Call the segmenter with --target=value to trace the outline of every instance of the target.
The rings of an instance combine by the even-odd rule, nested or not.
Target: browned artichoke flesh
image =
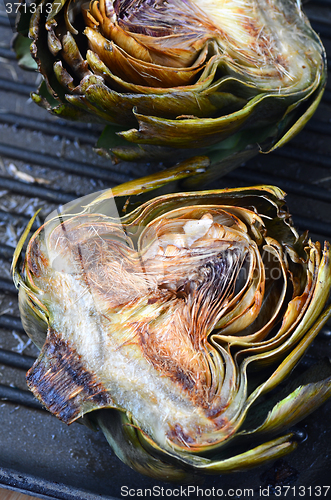
[[[107,125],[98,144],[102,150],[128,160],[173,158],[174,147],[180,160],[195,155],[208,154],[217,177],[261,151],[266,152],[282,145],[298,133],[314,113],[321,99],[326,81],[326,60],[324,47],[303,13],[300,2],[289,0],[207,0],[131,1],[94,0],[90,2],[65,0],[60,3],[41,0],[35,13],[23,12],[17,29],[20,33],[15,45],[20,62],[25,65],[28,58],[26,36],[32,38],[30,63],[39,69],[45,80],[32,98],[39,104],[58,116],[71,119],[102,122]],[[45,6],[52,5],[52,11],[46,15]]]
[[[224,0],[216,2],[209,0],[184,2],[179,0],[148,2],[115,2],[103,0],[95,0],[83,7],[87,26],[85,33],[89,41],[90,48],[111,71],[126,82],[153,87],[174,87],[194,82],[199,71],[213,65],[216,57],[222,66],[224,73],[257,86],[261,91],[280,92],[286,89],[287,93],[305,89],[313,83],[321,66],[321,50],[318,40],[308,35],[303,16],[297,16],[297,7],[293,2],[269,0],[250,1],[246,0]]]
[[[28,385],[49,410],[65,422],[70,423],[87,413],[100,408],[113,408],[125,411],[148,439],[167,454],[178,454],[184,461],[187,454],[209,452],[237,435],[250,408],[260,395],[271,389],[288,375],[319,330],[311,330],[321,314],[330,290],[330,247],[299,238],[283,205],[283,193],[276,188],[265,187],[171,195],[155,198],[121,219],[99,212],[98,200],[108,204],[107,214],[113,202],[102,194],[79,215],[62,215],[49,220],[33,237],[28,247],[24,273],[26,282],[19,292],[23,319],[27,314],[27,296],[30,307],[46,315],[47,338],[37,361],[28,374]],[[262,369],[262,383],[253,391],[247,387],[247,369],[251,364]],[[321,402],[329,395],[331,386],[329,381],[324,391],[314,388]],[[300,410],[295,417],[284,417],[288,425],[301,415]],[[275,365],[273,375],[263,369]]]

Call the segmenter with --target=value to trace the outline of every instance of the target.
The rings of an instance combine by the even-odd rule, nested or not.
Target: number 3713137
[[[51,13],[54,10],[56,10],[57,6],[61,6],[61,2],[57,2],[51,3],[52,2],[42,3],[38,3],[30,2],[32,3],[10,2],[5,3],[6,14],[14,14],[18,13],[19,9],[24,12],[29,12],[33,14],[38,10],[47,14]]]

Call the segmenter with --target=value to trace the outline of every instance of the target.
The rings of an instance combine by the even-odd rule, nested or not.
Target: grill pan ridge
[[[173,485],[152,480],[136,473],[120,462],[112,452],[101,433],[76,424],[67,427],[43,409],[27,389],[25,375],[37,355],[37,351],[25,334],[19,318],[16,290],[11,280],[10,265],[14,249],[21,232],[37,208],[42,210],[34,228],[55,208],[76,198],[153,172],[154,166],[149,164],[134,166],[125,162],[114,164],[92,151],[101,130],[96,125],[66,123],[52,117],[32,103],[29,94],[37,88],[38,74],[24,72],[18,67],[11,46],[13,20],[5,14],[5,0],[0,6],[0,423],[0,486],[43,498],[67,500],[121,499],[121,487],[140,489],[159,487],[174,489]],[[331,70],[324,96],[317,112],[301,133],[287,145],[269,155],[260,155],[218,181],[218,188],[261,184],[274,184],[288,192],[287,200],[296,227],[301,231],[310,229],[311,239],[331,239]],[[201,487],[212,489],[253,489],[255,498],[260,498],[260,488],[269,488],[269,498],[277,498],[275,487],[285,485],[310,487],[330,485],[331,453],[331,426],[328,426],[331,405],[330,401],[301,423],[297,430],[304,438],[298,449],[283,460],[260,467],[250,472],[208,477]],[[304,6],[314,29],[322,38],[327,54],[331,54],[331,0],[313,0]],[[305,369],[326,356],[331,357],[331,326],[326,326],[303,360],[299,369]]]

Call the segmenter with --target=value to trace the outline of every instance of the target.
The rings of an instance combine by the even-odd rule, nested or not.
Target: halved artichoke
[[[323,380],[298,382],[281,394],[265,399],[265,394],[279,386],[294,368],[331,314],[330,307],[324,310],[331,284],[330,245],[326,241],[323,246],[297,234],[284,203],[284,193],[276,187],[266,186],[161,195],[147,201],[148,191],[162,185],[164,173],[86,197],[51,215],[28,243],[22,275],[18,269],[18,259],[31,224],[22,236],[13,260],[14,280],[19,289],[19,304],[24,328],[42,352],[27,375],[28,386],[49,411],[69,425],[84,415],[100,426],[118,457],[137,471],[164,480],[184,480],[198,474],[238,471],[284,455],[297,447],[293,432],[283,433],[325,401],[331,394],[331,367]]]
[[[299,1],[289,0],[202,0],[134,1],[93,0],[89,3],[82,0],[40,0],[28,7],[24,5],[17,28],[20,34],[15,44],[20,59],[25,66],[37,67],[45,78],[38,92],[32,95],[33,100],[59,116],[72,119],[97,120],[108,124],[100,141],[101,147],[124,159],[164,158],[176,154],[176,158],[208,153],[214,164],[223,162],[225,170],[262,150],[267,151],[282,145],[302,128],[314,112],[321,98],[325,84],[326,73],[324,48],[302,11]],[[27,35],[32,39],[31,52],[36,62],[27,60]]]

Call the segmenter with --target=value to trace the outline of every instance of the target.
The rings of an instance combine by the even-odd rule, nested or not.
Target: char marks
[[[89,409],[113,406],[113,402],[103,386],[96,376],[87,370],[74,348],[58,334],[54,330],[50,329],[45,343],[39,357],[27,374],[27,382],[30,389],[43,405],[65,423],[70,424]]]

